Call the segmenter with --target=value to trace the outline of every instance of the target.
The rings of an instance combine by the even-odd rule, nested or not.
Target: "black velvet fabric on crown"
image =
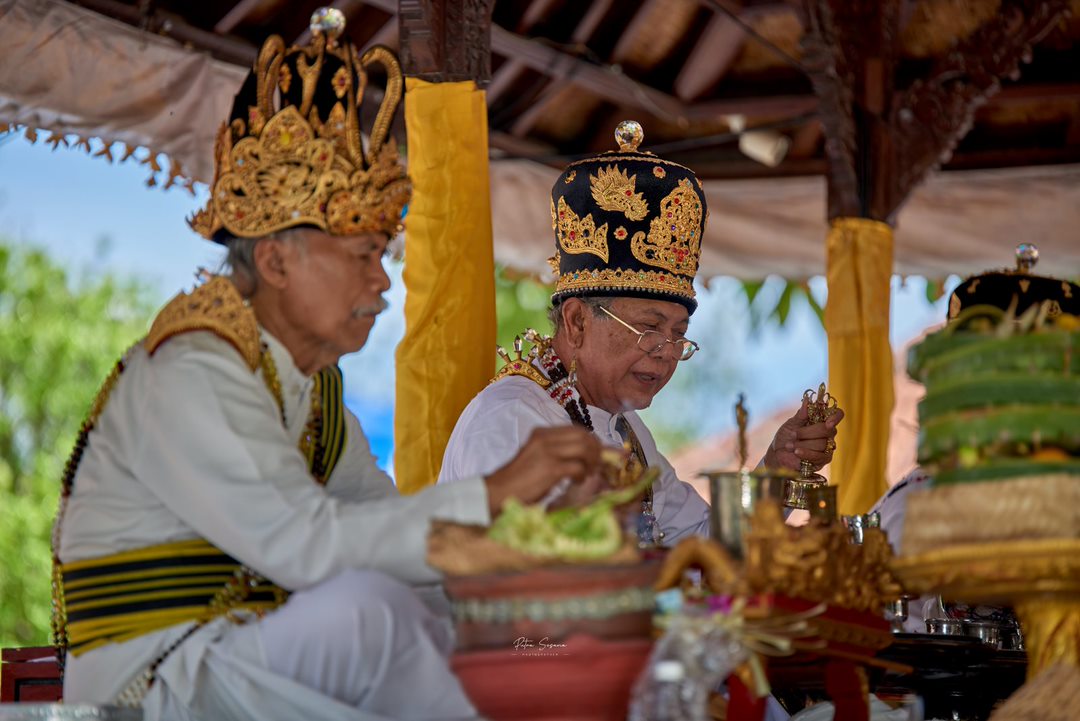
[[[1007,310],[1015,299],[1017,304],[1015,314],[1020,315],[1033,305],[1050,301],[1050,315],[1068,314],[1080,316],[1080,285],[1069,281],[1049,277],[1029,274],[1038,259],[1038,249],[1027,243],[1017,248],[1018,270],[1012,271],[1008,270],[992,271],[967,278],[953,292],[950,298],[948,318],[952,319],[965,309],[977,305],[988,305]]]
[[[692,314],[697,306],[692,282],[697,271],[707,211],[703,189],[691,169],[636,149],[642,135],[639,124],[624,120],[615,134],[622,148],[569,164],[553,185],[551,197],[552,226],[555,233],[555,256],[549,260],[558,276],[552,302],[556,304],[571,296],[631,296],[682,303]]]

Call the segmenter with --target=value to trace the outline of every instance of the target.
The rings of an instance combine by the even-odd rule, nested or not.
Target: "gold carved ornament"
[[[626,170],[621,170],[613,164],[599,170],[596,175],[589,176],[592,197],[599,207],[604,210],[623,213],[630,221],[641,221],[648,215],[648,204],[641,192],[635,192],[636,175],[630,176]]]
[[[693,276],[696,271],[700,254],[701,233],[703,226],[701,201],[688,179],[682,178],[675,189],[661,201],[659,214],[651,221],[648,236],[643,232],[635,233],[631,240],[631,251],[634,257],[642,263],[682,275]]]
[[[384,48],[372,48],[359,57],[351,44],[340,45],[320,34],[309,48],[285,48],[280,36],[268,38],[255,64],[258,104],[249,108],[247,124],[239,118],[219,130],[215,151],[215,173],[208,205],[188,220],[194,230],[210,240],[222,229],[238,237],[261,237],[280,230],[305,224],[339,236],[375,231],[395,235],[400,229],[401,212],[411,195],[411,185],[392,142],[387,143],[391,119],[402,94],[403,80],[396,57]],[[380,63],[387,72],[387,88],[365,150],[361,140],[359,107],[366,83],[366,67]],[[339,99],[323,123],[313,103],[318,77],[327,53],[345,63],[331,82]],[[302,84],[302,104],[273,111],[274,90],[297,81],[284,63],[286,56],[297,55],[297,73]],[[360,82],[355,88],[351,80],[354,70]]]
[[[608,227],[606,223],[597,227],[590,212],[582,219],[567,205],[564,198],[560,197],[557,206],[552,208],[553,225],[562,251],[572,254],[590,253],[600,258],[606,263],[609,259],[607,236]]]
[[[224,276],[215,276],[191,292],[178,294],[158,313],[144,342],[148,354],[152,355],[163,342],[179,334],[196,330],[208,330],[231,343],[244,359],[249,368],[253,371],[260,366],[261,346],[257,321],[253,311],[248,307],[232,282]]]

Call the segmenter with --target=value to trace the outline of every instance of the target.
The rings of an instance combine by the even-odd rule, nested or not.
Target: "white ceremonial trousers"
[[[458,420],[447,445],[439,478],[440,487],[448,482],[492,473],[513,459],[535,429],[569,424],[570,420],[564,408],[556,402],[536,383],[522,376],[509,376],[488,386],[471,401]],[[678,479],[672,466],[658,450],[652,435],[635,411],[623,414],[635,433],[650,466],[661,470],[653,489],[653,509],[658,521],[662,545],[672,546],[690,535],[709,535],[709,507],[692,486]],[[599,408],[588,406],[595,434],[607,446],[622,447],[624,441],[615,429],[617,417]]]
[[[59,556],[64,563],[177,541],[203,538],[293,594],[287,603],[261,621],[239,626],[220,619],[199,630],[166,659],[144,704],[148,719],[451,719],[475,715],[445,663],[452,644],[444,623],[430,615],[405,585],[437,584],[441,575],[425,563],[427,533],[431,518],[478,524],[490,523],[485,486],[479,477],[402,498],[375,462],[357,419],[347,412],[347,445],[325,488],[313,482],[297,444],[307,421],[312,382],[295,367],[287,350],[264,330],[262,335],[274,359],[283,393],[285,422],[259,371],[254,374],[229,342],[202,330],[170,338],[150,357],[140,344],[129,353],[122,373],[89,439],[60,528]],[[190,624],[183,624],[117,644],[110,644],[67,659],[65,700],[108,704]],[[348,671],[318,672],[319,679],[304,679],[321,663],[353,664]]]

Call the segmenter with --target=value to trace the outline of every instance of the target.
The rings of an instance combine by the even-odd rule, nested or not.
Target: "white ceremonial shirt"
[[[447,445],[438,484],[492,473],[513,459],[536,428],[566,425],[570,420],[564,408],[536,383],[522,376],[510,376],[491,384],[473,399],[460,416]],[[670,546],[691,535],[709,535],[709,506],[691,485],[678,479],[672,466],[658,450],[651,434],[638,415],[633,411],[623,414],[637,437],[650,467],[659,468],[660,475],[653,488],[653,510],[658,522],[661,544]],[[600,408],[588,406],[595,433],[604,445],[622,448],[623,440],[615,428],[617,417]]]
[[[376,464],[356,417],[346,411],[347,438],[344,452],[324,488],[314,482],[297,445],[307,421],[312,381],[298,370],[285,347],[263,330],[280,378],[286,424],[259,371],[254,374],[231,344],[208,331],[194,331],[167,340],[151,358],[140,343],[127,356],[125,367],[88,441],[60,527],[58,554],[63,563],[201,537],[289,591],[310,588],[352,568],[381,571],[411,585],[436,583],[441,575],[425,563],[428,522],[434,518],[477,524],[490,523],[486,491],[480,477],[403,498]],[[269,671],[254,626],[235,627],[220,619],[205,626],[179,646],[157,672],[171,693],[170,703],[189,704],[209,675],[250,718],[277,718],[300,707],[308,719],[376,719]],[[109,644],[77,656],[68,655],[64,697],[71,702],[109,703],[191,624],[183,624],[117,644]],[[213,645],[229,627],[237,639],[225,659]],[[234,718],[226,708],[209,717]]]

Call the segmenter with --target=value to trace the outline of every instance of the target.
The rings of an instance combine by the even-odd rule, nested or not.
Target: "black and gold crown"
[[[970,277],[961,283],[951,294],[948,315],[949,320],[954,319],[966,308],[978,305],[987,305],[1006,310],[1015,302],[1014,315],[1018,316],[1034,304],[1048,303],[1048,316],[1053,317],[1063,314],[1080,315],[1080,286],[1069,281],[1031,274],[1039,258],[1038,248],[1034,244],[1022,243],[1016,247],[1016,270],[1006,269],[988,272]]]
[[[286,48],[280,36],[271,36],[264,43],[252,71],[236,97],[229,122],[220,129],[215,149],[215,173],[208,205],[189,220],[190,227],[208,239],[224,242],[233,237],[259,237],[291,227],[312,226],[337,236],[380,230],[394,236],[400,229],[402,211],[411,194],[411,186],[388,131],[403,91],[403,78],[396,56],[384,47],[372,47],[361,56],[351,42],[338,43],[345,24],[341,11],[324,8],[312,15],[312,43]],[[360,126],[360,107],[368,79],[366,70],[374,63],[384,66],[387,76],[386,92],[364,147]]]
[[[703,188],[693,172],[683,166],[637,149],[644,136],[640,123],[623,120],[614,133],[620,149],[571,163],[552,188],[551,210],[556,246],[555,254],[549,261],[558,277],[552,303],[573,296],[630,296],[666,300],[683,304],[691,314],[697,307],[693,282],[697,271],[707,211]]]

